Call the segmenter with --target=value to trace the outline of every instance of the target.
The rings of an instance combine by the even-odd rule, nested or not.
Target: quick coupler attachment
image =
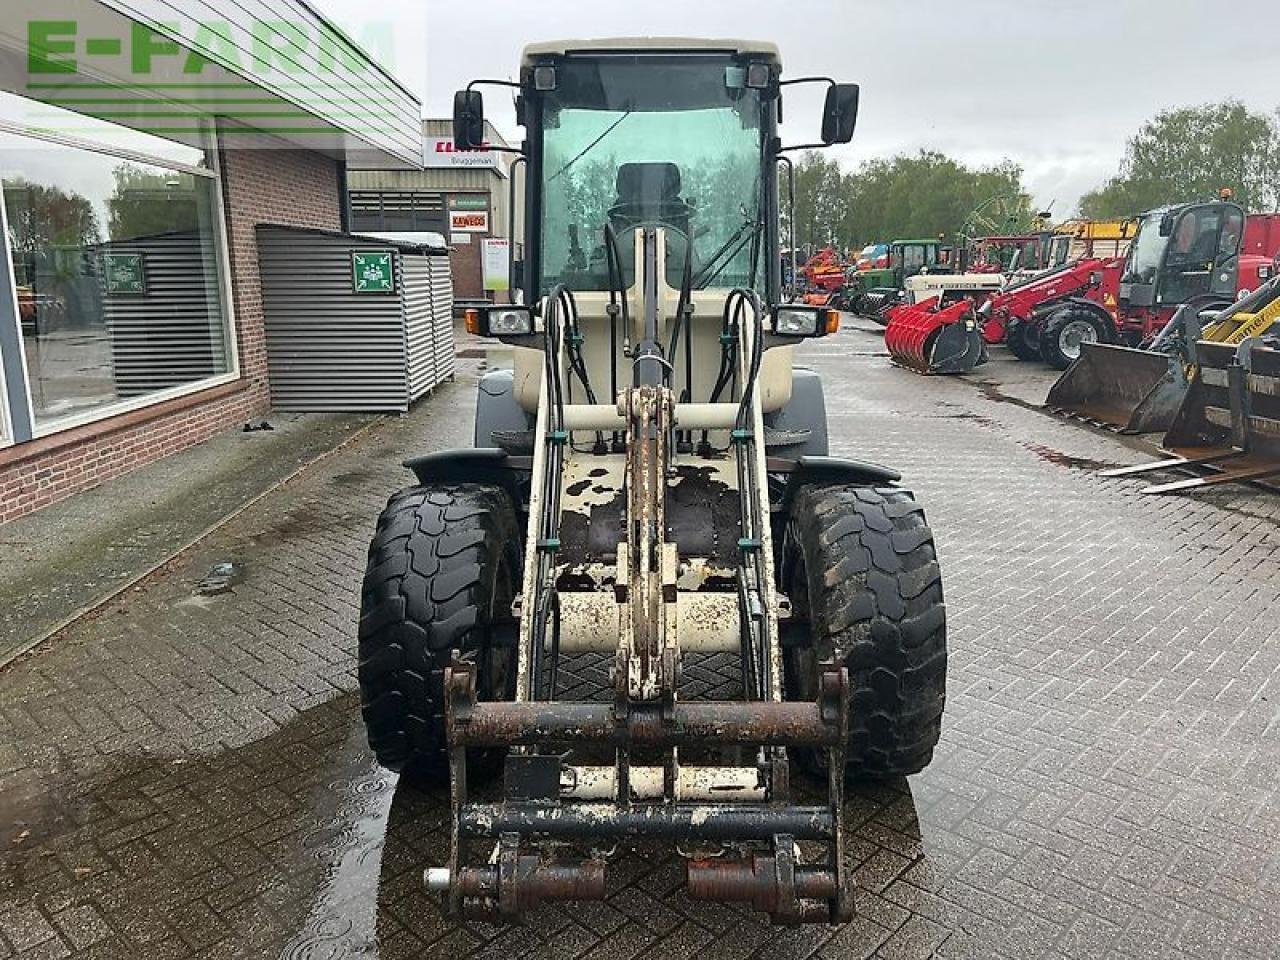
[[[827,665],[820,677],[815,702],[758,701],[581,703],[559,702],[479,702],[473,664],[457,661],[445,671],[446,711],[451,773],[450,864],[426,871],[427,889],[442,895],[450,916],[511,923],[539,904],[550,901],[604,899],[606,891],[605,851],[630,842],[669,842],[687,856],[687,888],[694,899],[745,904],[768,914],[775,923],[842,922],[852,917],[852,889],[842,858],[843,769],[847,738],[848,680],[845,668]],[[827,803],[792,803],[786,747],[823,750],[829,770]],[[509,747],[500,796],[471,800],[467,790],[467,752]],[[681,749],[702,759],[727,747],[722,765],[682,765]],[[569,759],[579,750],[598,759],[592,766]]]

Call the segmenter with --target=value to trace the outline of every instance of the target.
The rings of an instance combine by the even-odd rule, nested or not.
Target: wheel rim
[[[1080,356],[1083,343],[1098,343],[1098,333],[1092,324],[1084,320],[1075,320],[1066,324],[1061,330],[1059,336],[1059,348],[1062,354],[1069,359],[1074,360]]]

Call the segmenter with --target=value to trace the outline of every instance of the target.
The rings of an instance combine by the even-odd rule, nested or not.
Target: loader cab
[[[637,227],[661,227],[665,238],[665,280],[677,289],[688,272],[693,290],[748,288],[771,294],[780,287],[776,177],[767,174],[770,146],[776,135],[780,67],[775,57],[761,51],[638,50],[634,52],[533,47],[527,52],[521,74],[518,112],[527,132],[525,149],[528,160],[526,299],[532,304],[562,282],[575,291],[608,291],[611,256],[630,287],[634,280],[634,246]]]
[[[1041,265],[1043,269],[1054,269],[1064,266],[1073,259],[1072,254],[1074,237],[1068,234],[1053,234],[1048,237],[1045,248],[1046,253]]]
[[[517,121],[527,132],[521,152],[527,164],[525,183],[526,260],[521,274],[525,303],[535,304],[560,283],[575,291],[609,291],[611,259],[633,284],[635,239],[638,227],[657,227],[664,233],[666,283],[677,289],[688,274],[693,292],[753,288],[772,304],[781,300],[778,163],[785,149],[778,138],[783,89],[789,83],[821,82],[828,85],[820,142],[813,148],[849,141],[857,115],[858,87],[818,78],[783,81],[777,47],[764,43],[646,39],[535,44],[526,48],[518,83],[497,83],[515,88]],[[474,84],[455,98],[455,140],[461,150],[482,133],[482,99]]]
[[[1245,225],[1245,214],[1239,204],[1217,201],[1155,209],[1142,216],[1120,280],[1119,297],[1122,305],[1137,308],[1157,308],[1185,303],[1196,297],[1212,294],[1235,298],[1240,249]]]

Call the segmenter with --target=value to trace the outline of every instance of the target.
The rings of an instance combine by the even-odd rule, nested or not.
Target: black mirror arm
[[[478,79],[470,81],[465,89],[469,92],[475,87],[484,85],[491,86],[498,86],[511,88],[519,90],[522,86],[518,82],[506,80],[492,80]]]
[[[478,86],[498,86],[518,90],[522,89],[521,84],[515,81],[503,80],[471,80],[465,88],[468,93]],[[523,147],[510,147],[490,144],[486,149],[492,151],[513,154],[524,157],[528,155]]]
[[[784,86],[815,83],[823,83],[831,87],[836,86],[836,81],[832,78],[826,77],[810,76],[779,81],[779,86]]]
[[[820,143],[802,144],[778,147],[775,151],[776,156],[785,153],[803,150],[827,149],[837,144],[829,144],[818,142]]]
[[[829,77],[811,76],[779,81],[779,88],[794,85],[821,83],[828,86],[828,88],[833,88],[837,85],[835,80]],[[816,143],[779,147],[775,149],[775,156],[799,150],[824,149],[831,145],[823,143]]]

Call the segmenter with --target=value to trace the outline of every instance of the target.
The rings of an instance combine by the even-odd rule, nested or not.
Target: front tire
[[[1034,322],[1029,322],[1017,317],[1010,317],[1006,325],[1005,343],[1009,350],[1018,360],[1026,362],[1040,361],[1041,357],[1039,343],[1039,325]]]
[[[809,623],[809,643],[787,648],[783,670],[790,699],[815,699],[818,664],[831,659],[848,667],[850,682],[849,747],[845,775],[847,779],[899,777],[919,772],[929,764],[940,736],[946,677],[946,625],[940,572],[932,537],[921,507],[908,490],[853,486],[808,486],[799,492],[793,502],[783,546],[782,581],[797,618]],[[796,754],[803,765],[820,768],[822,756],[810,751]]]
[[[1077,307],[1065,307],[1049,315],[1043,322],[1040,337],[1040,353],[1045,362],[1059,370],[1065,370],[1081,355],[1083,343],[1107,343],[1110,339],[1110,332],[1105,321],[1093,311]]]
[[[487,485],[458,483],[409,488],[393,496],[380,517],[370,549],[362,588],[358,672],[363,715],[370,745],[379,763],[427,786],[447,782],[448,772],[444,712],[443,674],[455,649],[478,664],[478,696],[485,700],[512,700],[516,675],[514,646],[499,643],[496,628],[509,619],[521,563],[515,505],[505,490]]]

